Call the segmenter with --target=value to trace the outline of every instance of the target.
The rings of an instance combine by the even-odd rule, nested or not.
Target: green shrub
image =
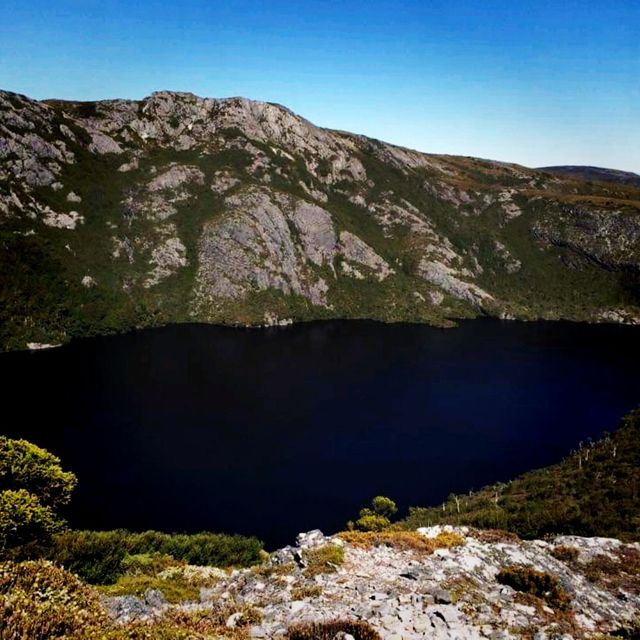
[[[514,590],[532,595],[543,600],[554,609],[565,611],[570,608],[570,599],[567,593],[559,583],[557,578],[545,572],[538,571],[526,566],[514,566],[501,569],[496,578],[499,583],[512,587]]]
[[[250,537],[202,532],[194,534],[162,534],[161,543],[155,548],[143,548],[138,550],[139,553],[154,551],[172,556],[176,559],[185,561],[190,564],[224,567],[233,566],[246,567],[254,565],[261,561],[262,543],[254,537]]]
[[[123,530],[109,531],[69,531],[55,537],[54,542],[48,553],[47,557],[75,573],[92,584],[112,584],[127,570],[123,563],[127,555],[131,556],[148,554],[157,558],[163,556],[196,565],[225,567],[234,566],[242,567],[251,566],[261,561],[262,543],[255,538],[212,533],[182,534],[170,534],[153,531],[134,533]]]
[[[360,512],[360,516],[356,522],[356,526],[363,531],[380,532],[390,527],[391,523],[387,517],[371,513],[367,513],[368,510],[364,509]]]
[[[391,522],[390,518],[397,512],[397,507],[394,501],[384,496],[377,496],[372,499],[371,508],[364,508],[360,511],[358,520],[356,521],[355,526],[360,529],[366,531],[382,531],[390,526]]]
[[[125,575],[142,575],[155,576],[167,569],[185,564],[168,555],[156,553],[145,553],[141,554],[126,555],[122,561],[121,568]]]
[[[42,504],[56,508],[68,503],[77,481],[73,473],[63,471],[60,465],[60,459],[43,449],[25,440],[12,440],[0,435],[0,491],[24,489],[37,496]]]
[[[17,548],[32,543],[44,541],[54,533],[62,528],[62,523],[56,516],[51,508],[42,504],[37,496],[23,489],[17,490],[8,490],[0,492],[0,554],[5,555],[10,551],[15,552]]]
[[[397,511],[397,507],[395,502],[389,498],[384,496],[375,496],[372,501],[372,507],[374,512],[379,515],[385,516],[391,518]]]
[[[84,579],[91,584],[113,584],[123,572],[122,564],[127,554],[126,540],[127,532],[123,531],[77,531],[73,530],[54,537],[53,544],[46,554],[48,558]]]
[[[73,474],[62,470],[59,459],[47,451],[24,440],[13,440],[0,435],[0,555],[6,555],[21,546],[48,542],[52,535],[63,528],[64,522],[55,512],[69,501],[77,480]]]
[[[381,640],[381,636],[367,622],[356,620],[337,620],[335,621],[308,623],[300,623],[292,625],[288,628],[286,636],[287,640],[332,640],[341,633],[352,635],[355,640]]]

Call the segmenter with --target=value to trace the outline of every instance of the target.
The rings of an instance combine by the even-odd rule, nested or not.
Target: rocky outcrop
[[[253,606],[261,615],[261,622],[250,627],[252,638],[281,638],[293,623],[339,619],[366,620],[387,640],[442,639],[513,639],[525,637],[546,638],[594,638],[606,633],[620,635],[631,628],[640,605],[640,544],[625,544],[613,539],[560,536],[548,541],[524,541],[495,532],[433,527],[419,530],[416,537],[436,541],[443,537],[456,543],[430,551],[428,547],[395,545],[390,537],[386,544],[365,546],[346,542],[339,536],[325,537],[319,530],[298,536],[297,545],[274,552],[267,566],[224,574],[211,588],[202,589],[200,602],[178,606],[192,610],[210,607],[222,602]],[[552,599],[542,591],[536,595],[515,589],[499,577],[500,571],[515,567],[551,576],[563,598]],[[334,545],[343,548],[343,561],[320,572],[310,570],[309,551]],[[124,620],[138,616],[161,615],[166,606],[161,598],[154,614],[149,612],[149,597],[145,603],[113,601],[112,614]],[[623,561],[629,572],[609,580],[596,569],[606,565],[607,561]]]
[[[387,262],[376,253],[372,248],[359,238],[348,231],[345,231],[340,234],[339,252],[346,261],[355,263],[365,267],[373,272],[379,281],[383,280],[395,272],[389,266]]]
[[[474,284],[461,279],[461,276],[474,277],[467,269],[461,272],[445,264],[434,260],[422,259],[418,266],[418,271],[419,275],[432,284],[433,284],[454,297],[468,302],[474,306],[481,308],[488,302],[493,301],[493,297],[490,294]]]
[[[316,263],[323,261],[327,251],[331,259],[335,246],[335,239],[328,214],[320,209],[266,189],[249,191],[226,199],[227,215],[219,222],[208,223],[204,228],[199,247],[199,264],[197,296],[200,302],[220,298],[242,299],[252,290],[262,291],[272,289],[305,297],[317,305],[326,305],[327,282],[305,270],[305,257]],[[294,240],[290,223],[301,232],[302,240],[301,247]]]
[[[535,237],[545,242],[570,249],[574,252],[608,269],[627,269],[640,271],[640,218],[631,211],[611,210],[564,205],[554,212],[554,216],[548,215],[537,221],[533,228]]]

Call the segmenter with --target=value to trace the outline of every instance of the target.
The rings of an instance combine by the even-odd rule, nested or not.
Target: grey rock
[[[93,131],[91,134],[92,141],[89,146],[89,150],[98,154],[104,154],[111,153],[118,154],[123,153],[122,147],[111,137],[99,131]]]
[[[164,595],[161,590],[155,589],[147,589],[144,596],[144,600],[147,605],[153,608],[160,608],[166,604],[166,600]]]
[[[204,175],[198,167],[173,164],[170,168],[154,178],[148,183],[147,188],[150,192],[160,191],[170,189],[175,189],[188,183],[203,184],[204,179]]]
[[[435,604],[452,604],[452,598],[450,592],[446,590],[442,589],[437,589],[433,594]]]
[[[101,601],[105,609],[112,618],[119,622],[126,622],[136,620],[142,620],[152,618],[155,612],[155,608],[135,596],[120,596],[110,597],[102,596]]]
[[[327,543],[327,539],[319,528],[305,533],[299,533],[296,539],[296,543],[299,548],[304,549],[322,546]]]
[[[301,202],[260,188],[229,197],[226,201],[230,215],[219,222],[205,224],[200,241],[196,296],[200,304],[216,298],[243,299],[252,290],[277,289],[288,295],[295,294],[309,299],[314,305],[325,306],[327,286],[324,280],[305,271],[302,252],[295,242],[288,223],[290,212],[300,208]],[[308,243],[305,251],[311,251]],[[320,247],[318,255],[322,255]]]
[[[340,240],[339,251],[345,259],[366,267],[372,270],[379,281],[383,280],[395,272],[389,266],[387,262],[376,253],[372,248],[359,238],[353,234],[347,231],[340,232]]]
[[[441,262],[430,260],[423,258],[420,262],[418,268],[419,275],[429,282],[439,287],[444,291],[457,298],[465,301],[476,307],[483,308],[490,302],[494,300],[492,296],[475,284],[461,279],[462,274],[455,269]],[[470,274],[465,274],[468,278]]]
[[[226,627],[231,628],[236,628],[242,620],[243,615],[242,612],[235,612],[228,617],[226,621]]]

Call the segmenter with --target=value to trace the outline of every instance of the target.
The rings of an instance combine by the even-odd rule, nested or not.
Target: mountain
[[[190,321],[258,325],[327,318],[365,318],[450,325],[452,320],[484,314],[504,318],[640,322],[640,188],[568,179],[516,165],[467,157],[425,154],[350,133],[319,128],[280,105],[235,98],[209,99],[186,93],[158,92],[140,101],[114,100],[87,103],[58,100],[37,101],[9,92],[0,92],[0,341],[4,348],[23,348],[29,343],[58,343],[79,335],[91,335],[165,323]]]
[[[548,172],[553,174],[586,181],[596,181],[616,183],[640,188],[640,175],[632,172],[628,172],[604,168],[587,166],[553,166],[549,167],[541,167],[540,171]]]

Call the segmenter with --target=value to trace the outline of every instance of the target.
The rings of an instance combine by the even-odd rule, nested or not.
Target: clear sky
[[[0,0],[0,87],[38,98],[56,97],[87,100],[115,97],[140,98],[159,89],[184,90],[208,97],[240,96],[281,103],[320,125],[357,132],[424,151],[479,156],[537,166],[555,164],[590,164],[640,172],[640,0],[180,0]]]

